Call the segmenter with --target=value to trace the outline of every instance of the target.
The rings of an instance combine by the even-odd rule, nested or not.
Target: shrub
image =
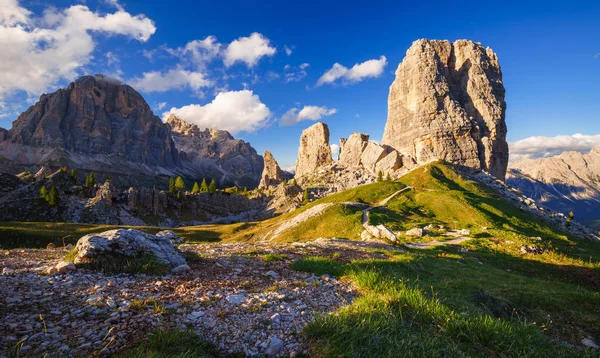
[[[175,191],[175,179],[172,177],[170,177],[169,180],[169,191],[170,193],[174,193]]]
[[[41,199],[47,201],[48,199],[48,195],[46,187],[44,185],[40,188],[39,197]]]
[[[175,189],[181,191],[185,191],[185,184],[181,176],[178,176],[175,181]]]
[[[94,172],[91,172],[87,177],[86,175],[85,187],[89,189],[95,186],[96,183],[95,176]]]
[[[378,182],[382,182],[383,180],[383,175],[382,171],[379,171],[378,173],[377,180]]]

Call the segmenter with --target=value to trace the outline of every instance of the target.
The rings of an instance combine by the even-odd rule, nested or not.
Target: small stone
[[[471,235],[471,231],[467,229],[462,229],[458,231],[458,234],[464,236],[469,236]]]
[[[408,230],[405,234],[406,236],[421,237],[423,236],[423,229],[419,228],[415,228]]]
[[[594,341],[589,338],[584,338],[581,342],[582,345],[588,348],[599,349],[600,349],[600,346],[594,342]]]
[[[279,277],[279,273],[278,275],[275,271],[269,271],[265,273],[262,275],[267,276],[272,278],[276,278]]]
[[[245,302],[246,301],[246,297],[242,294],[239,294],[235,295],[231,295],[227,296],[227,300],[229,303],[237,305]]]
[[[186,264],[182,264],[184,265],[180,265],[172,269],[172,273],[179,273],[184,272],[190,270],[190,266]]]
[[[284,342],[280,339],[276,337],[271,337],[270,341],[267,348],[265,349],[264,354],[268,356],[274,356],[278,354],[281,351],[284,346]]]
[[[34,291],[30,293],[32,294],[30,295],[35,296],[40,296],[42,295],[42,291]]]

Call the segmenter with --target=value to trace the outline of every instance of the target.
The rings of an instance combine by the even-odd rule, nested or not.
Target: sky
[[[200,126],[229,130],[236,137],[250,142],[259,153],[269,149],[283,168],[294,167],[301,131],[319,120],[329,124],[332,144],[356,131],[369,134],[373,140],[381,140],[387,115],[387,96],[396,69],[413,41],[421,38],[454,40],[469,39],[491,47],[499,57],[506,91],[508,136],[513,158],[554,155],[564,150],[586,150],[600,143],[600,1],[443,2],[365,1],[239,1],[150,1],[90,0],[82,1],[0,0],[0,127],[9,128],[18,115],[38,100],[41,94],[55,91],[82,75],[101,73],[131,85],[142,93],[156,115],[163,118],[171,112]]]

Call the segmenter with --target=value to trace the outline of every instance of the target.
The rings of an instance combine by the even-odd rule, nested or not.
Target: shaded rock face
[[[196,178],[205,178],[214,179],[224,186],[235,185],[252,188],[258,187],[264,164],[263,159],[250,144],[240,139],[236,139],[226,131],[207,128],[202,131],[198,126],[189,123],[171,114],[166,122],[171,128],[176,147],[180,154],[182,165],[189,175]]]
[[[274,158],[270,151],[265,151],[263,156],[264,160],[264,167],[260,183],[258,188],[266,188],[270,186],[275,186],[282,182],[285,176],[283,172]]]
[[[505,121],[506,104],[504,100],[505,91],[497,55],[490,49],[468,40],[459,40],[454,42],[422,39],[414,42],[396,72],[396,78],[390,88],[388,103],[388,117],[382,142],[396,149],[402,154],[413,156],[419,164],[442,158],[452,163],[486,170],[499,179],[505,179],[509,153],[506,138],[507,129]]]
[[[296,165],[296,170],[295,177],[301,177],[313,173],[319,168],[330,164],[333,162],[331,150],[329,143],[330,132],[327,125],[321,122],[318,122],[302,132]]]
[[[506,181],[511,186],[518,189],[528,197],[553,210],[567,214],[572,210],[575,214],[575,218],[580,221],[600,220],[600,168],[600,147],[596,147],[586,154],[575,152],[564,152],[558,156],[539,159],[524,159],[510,163]]]
[[[66,88],[41,96],[39,101],[18,117],[8,133],[8,140],[15,144],[37,148],[55,148],[86,155],[95,155],[99,154],[112,155],[134,162],[167,167],[177,165],[179,161],[175,145],[171,137],[170,128],[154,115],[142,96],[131,87],[97,75],[81,77]]]

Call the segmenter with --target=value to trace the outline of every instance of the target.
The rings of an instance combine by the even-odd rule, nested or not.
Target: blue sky
[[[355,131],[367,133],[375,140],[381,140],[387,114],[387,95],[396,68],[413,41],[420,38],[456,40],[466,38],[490,47],[498,54],[506,88],[508,140],[512,142],[535,136],[568,136],[580,132],[592,145],[600,142],[600,117],[600,4],[596,2],[574,2],[522,1],[513,3],[497,2],[464,2],[332,1],[97,1],[30,1],[0,0],[0,4],[15,11],[15,16],[0,15],[0,46],[18,48],[5,30],[24,26],[29,36],[40,29],[53,30],[54,39],[35,43],[39,60],[35,65],[46,69],[52,76],[35,75],[21,63],[23,54],[14,53],[12,58],[0,59],[0,126],[6,127],[44,91],[51,92],[83,74],[106,73],[137,87],[158,116],[172,108],[190,116],[204,116],[198,123],[233,130],[236,136],[251,142],[258,152],[270,149],[282,167],[290,167],[295,161],[300,132],[319,117],[330,126],[332,144]],[[317,85],[319,80],[336,62],[348,69],[347,75],[333,82]],[[205,42],[215,53],[205,50],[196,57],[185,46],[195,41],[205,41],[210,35],[216,38]],[[62,37],[64,31],[80,31],[85,42],[73,44]],[[371,60],[355,77],[351,76],[353,66]],[[291,125],[281,125],[280,120],[287,112],[288,123],[307,118]],[[44,51],[57,45],[57,56]],[[59,59],[70,65],[68,71],[60,67]],[[257,51],[254,57],[244,54],[251,48]],[[551,140],[538,140],[536,145],[550,144]],[[571,142],[581,142],[581,137],[571,138]],[[218,93],[227,94],[216,101]],[[14,79],[19,70],[24,75]],[[77,12],[68,10],[79,5]],[[118,13],[120,17],[106,17]]]

